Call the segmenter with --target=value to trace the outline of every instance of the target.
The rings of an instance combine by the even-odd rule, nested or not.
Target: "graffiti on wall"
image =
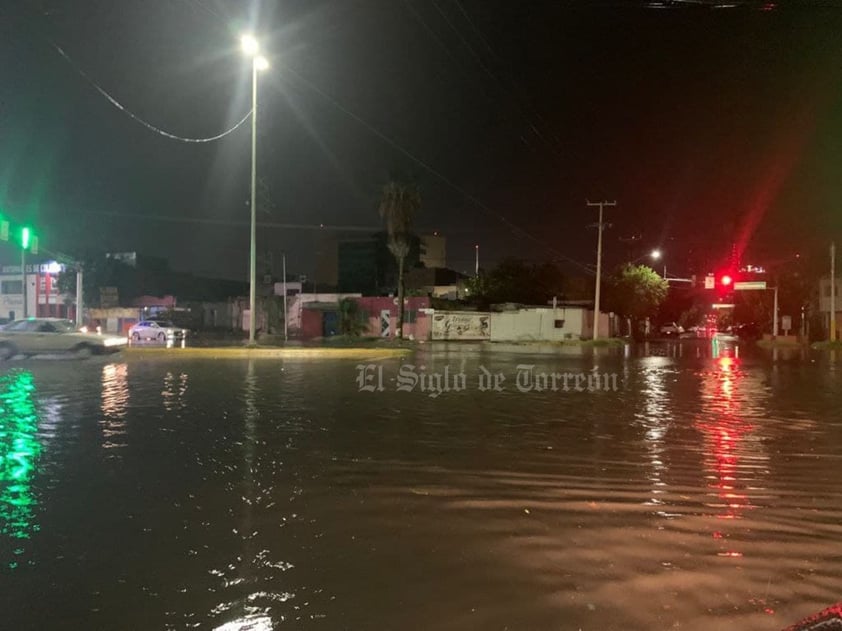
[[[486,313],[462,313],[450,312],[448,313],[435,313],[433,317],[432,330],[432,340],[490,340],[490,315]]]

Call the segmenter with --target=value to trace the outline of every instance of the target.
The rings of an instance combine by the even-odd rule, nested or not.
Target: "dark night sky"
[[[254,23],[273,68],[261,77],[258,168],[270,203],[261,220],[312,225],[377,226],[377,191],[394,168],[415,172],[425,197],[417,224],[422,231],[438,230],[448,236],[448,259],[456,269],[471,269],[475,241],[487,266],[507,254],[542,260],[561,255],[590,264],[594,257],[593,211],[585,207],[585,199],[618,199],[605,247],[609,260],[623,256],[618,237],[640,232],[646,245],[663,245],[672,269],[683,267],[690,249],[708,247],[725,257],[734,239],[747,243],[748,256],[770,257],[787,250],[821,250],[842,227],[842,101],[842,8],[780,4],[765,12],[754,2],[735,8],[648,8],[646,2],[525,2],[481,0],[285,0],[257,3],[216,0],[6,0],[0,12],[0,206],[16,218],[37,224],[45,246],[65,252],[89,244],[168,257],[175,268],[236,279],[247,276],[248,227],[164,222],[152,215],[209,220],[248,220],[249,124],[220,141],[201,145],[175,142],[148,131],[111,105],[49,45],[52,39],[103,88],[143,119],[181,136],[211,136],[237,122],[249,108],[250,68],[239,51],[238,34]],[[260,250],[287,252],[290,271],[308,273],[319,246],[319,230],[260,230]],[[404,150],[451,183],[410,159]]]

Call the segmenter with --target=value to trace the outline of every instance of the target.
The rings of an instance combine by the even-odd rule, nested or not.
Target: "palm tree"
[[[385,222],[388,242],[388,248],[397,261],[398,267],[398,317],[396,335],[399,339],[403,337],[404,305],[404,265],[411,246],[411,230],[413,218],[420,208],[421,204],[420,192],[415,184],[392,180],[384,186],[379,206],[379,214]]]

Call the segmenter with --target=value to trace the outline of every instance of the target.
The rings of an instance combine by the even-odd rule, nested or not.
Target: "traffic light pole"
[[[21,247],[21,264],[22,296],[22,315],[23,319],[27,319],[27,299],[26,282],[25,259],[25,255],[26,249],[23,247]]]
[[[81,328],[83,325],[83,271],[81,266],[77,268],[76,279],[76,322],[77,328]]]

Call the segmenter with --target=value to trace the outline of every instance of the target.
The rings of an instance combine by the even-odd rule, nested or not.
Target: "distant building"
[[[169,264],[166,258],[158,257],[154,257],[133,252],[114,252],[105,254],[106,258],[116,260],[134,268],[143,268],[150,271],[164,271],[169,269]]]
[[[339,265],[338,278],[338,287],[341,292],[358,292],[371,295],[379,293],[381,275],[378,264],[378,244],[374,238],[347,240],[338,243],[338,261]]]
[[[454,270],[443,268],[428,268],[424,267],[410,270],[406,275],[405,281],[407,290],[422,293],[432,297],[457,300],[465,297],[464,275]]]
[[[75,295],[65,295],[58,290],[58,275],[65,270],[65,266],[54,261],[45,262],[26,265],[26,316],[47,317],[75,318]],[[23,281],[20,265],[0,266],[0,319],[12,320],[22,318],[24,313],[23,304]]]
[[[420,251],[420,261],[426,268],[446,268],[446,238],[437,234],[421,236],[420,239],[421,244]]]
[[[342,240],[338,245],[339,277],[338,287],[340,292],[358,292],[369,295],[383,295],[396,292],[398,271],[395,259],[389,250],[385,233],[379,233],[367,238]],[[419,237],[413,237],[408,255],[405,260],[405,271],[408,272],[420,266],[420,257],[421,243]]]
[[[822,315],[823,325],[826,331],[830,331],[831,290],[830,277],[822,277],[819,282],[819,310]],[[835,304],[837,331],[837,340],[842,338],[839,334],[842,327],[842,280],[838,276],[835,280],[836,289],[835,294]]]
[[[317,287],[328,288],[337,288],[339,281],[339,274],[338,241],[335,234],[319,234],[316,238],[316,243],[314,251],[316,258],[316,265],[312,280]]]

